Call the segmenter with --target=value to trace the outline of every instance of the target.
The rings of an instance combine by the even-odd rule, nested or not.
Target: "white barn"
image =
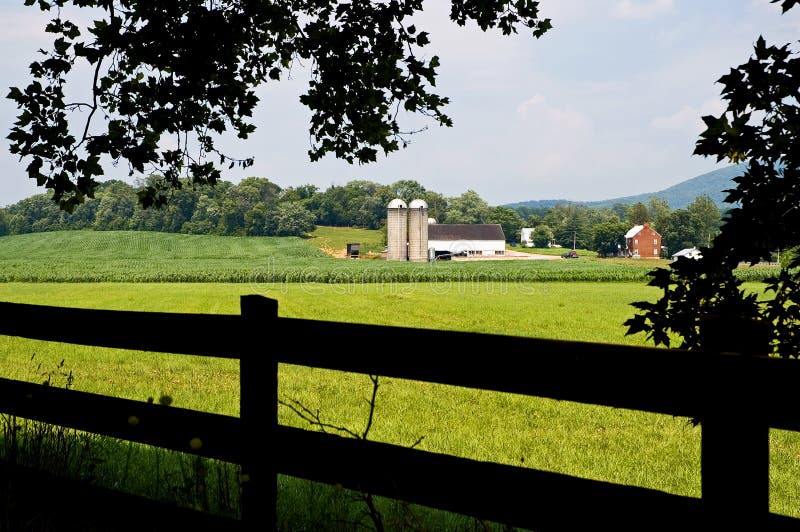
[[[497,224],[428,224],[428,247],[433,249],[437,256],[444,254],[475,256],[505,255],[505,236],[501,226]]]

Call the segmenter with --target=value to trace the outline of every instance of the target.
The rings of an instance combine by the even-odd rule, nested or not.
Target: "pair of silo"
[[[420,199],[415,199],[408,205],[402,200],[398,198],[391,201],[388,206],[387,219],[387,260],[394,261],[403,261],[426,262],[428,258],[428,207],[425,201]]]

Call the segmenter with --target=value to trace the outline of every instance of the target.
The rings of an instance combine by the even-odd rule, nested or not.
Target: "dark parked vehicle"
[[[571,250],[567,252],[566,252],[561,255],[562,258],[578,258],[579,256],[575,250]]]

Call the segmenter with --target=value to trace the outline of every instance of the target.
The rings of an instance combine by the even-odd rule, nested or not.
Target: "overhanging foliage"
[[[254,89],[260,84],[285,78],[299,61],[309,65],[312,74],[308,90],[299,100],[311,110],[309,156],[313,162],[328,153],[352,163],[374,162],[379,149],[388,154],[406,145],[406,135],[397,119],[401,111],[427,116],[440,125],[451,126],[451,120],[442,110],[449,100],[432,92],[439,60],[436,54],[424,59],[419,53],[429,42],[429,35],[409,21],[422,7],[422,0],[354,1],[324,0],[319,1],[181,0],[158,2],[145,0],[26,0],[24,4],[56,13],[45,29],[54,36],[53,47],[29,67],[33,81],[25,88],[12,87],[8,95],[22,109],[10,134],[11,152],[29,160],[28,176],[54,192],[54,199],[67,212],[94,194],[104,157],[127,163],[130,174],[158,173],[165,179],[146,188],[138,195],[142,206],[165,205],[170,190],[181,187],[181,176],[197,184],[214,184],[221,178],[221,166],[251,166],[253,158],[233,159],[216,148],[215,137],[231,129],[244,140],[256,129],[250,120],[258,102]],[[538,38],[550,28],[550,19],[540,19],[537,0],[452,0],[450,18],[460,26],[474,20],[482,30],[497,28],[506,36],[524,27]],[[67,76],[83,61],[94,71],[90,91],[83,101],[66,101]],[[61,17],[60,8],[69,5],[97,10],[102,15],[85,28]]]

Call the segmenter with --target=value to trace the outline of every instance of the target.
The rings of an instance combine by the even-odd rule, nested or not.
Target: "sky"
[[[224,171],[222,178],[235,183],[247,176],[266,177],[283,188],[313,183],[322,190],[360,178],[385,184],[409,178],[450,198],[472,189],[491,205],[543,199],[600,200],[658,191],[727,164],[692,154],[705,115],[722,113],[719,77],[750,58],[755,41],[761,34],[769,44],[797,43],[800,38],[800,8],[782,15],[779,5],[763,0],[541,0],[542,15],[552,19],[553,29],[537,40],[527,33],[506,37],[496,31],[482,32],[472,24],[461,28],[448,19],[449,1],[427,0],[415,26],[430,33],[431,42],[422,55],[441,57],[436,92],[451,99],[445,111],[455,122],[451,129],[412,116],[401,128],[430,127],[412,137],[408,147],[365,165],[349,164],[331,157],[309,162],[308,110],[297,100],[307,87],[308,71],[295,67],[289,79],[259,87],[260,102],[252,119],[258,130],[246,141],[229,134],[219,145],[231,156],[256,158],[252,168]],[[4,97],[10,86],[26,86],[29,63],[36,59],[36,50],[51,44],[43,29],[50,16],[19,1],[1,0],[0,5],[0,90]],[[27,162],[9,153],[7,136],[18,112],[13,102],[0,98],[0,207],[43,191],[24,173]],[[125,165],[107,166],[105,178],[129,180]]]

